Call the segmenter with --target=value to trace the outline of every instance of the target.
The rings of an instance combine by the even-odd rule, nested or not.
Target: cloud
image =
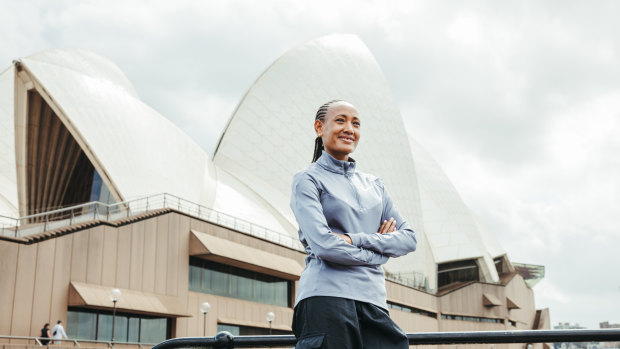
[[[44,1],[0,1],[0,59],[7,67],[13,59],[52,47],[82,47],[99,53],[117,63],[135,86],[142,99],[184,130],[210,154],[221,132],[240,99],[262,71],[287,50],[316,37],[338,31],[358,34],[377,58],[398,101],[409,132],[432,153],[473,211],[486,222],[514,261],[545,264],[548,276],[535,288],[539,306],[550,306],[552,320],[586,323],[594,327],[598,321],[611,320],[619,313],[620,274],[614,271],[618,234],[620,147],[619,65],[620,39],[619,2],[540,1],[503,2],[481,1],[474,4],[455,1],[316,1],[312,2],[269,0],[259,2],[245,1]]]

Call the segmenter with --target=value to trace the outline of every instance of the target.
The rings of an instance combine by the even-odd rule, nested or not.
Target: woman
[[[291,207],[298,222],[300,240],[307,251],[306,266],[299,281],[293,320],[293,331],[298,339],[297,348],[317,348],[346,349],[409,348],[405,333],[390,319],[387,309],[385,283],[382,267],[390,257],[398,257],[414,251],[416,247],[415,233],[397,210],[381,180],[371,175],[356,172],[356,161],[349,156],[355,149],[360,138],[361,124],[359,113],[353,105],[344,101],[331,101],[320,107],[316,115],[314,126],[317,135],[313,163],[295,175],[292,186]]]
[[[41,330],[40,338],[48,338],[52,337],[50,335],[49,323],[45,323],[43,328]],[[48,339],[40,339],[41,344],[44,345],[49,345],[47,344],[51,341]]]

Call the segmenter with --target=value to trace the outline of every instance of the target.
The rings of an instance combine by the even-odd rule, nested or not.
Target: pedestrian
[[[349,155],[355,150],[361,135],[361,118],[357,109],[351,103],[335,100],[322,105],[316,115],[314,126],[317,136],[312,164],[295,175],[292,185],[291,208],[297,220],[300,240],[308,254],[306,258],[306,266],[299,281],[292,327],[298,340],[296,348],[360,349],[364,348],[403,349],[409,347],[406,335],[388,316],[384,273],[382,266],[390,258],[404,255],[415,250],[417,242],[413,230],[394,205],[382,180],[372,175],[356,171],[356,161]]]
[[[40,337],[40,341],[42,345],[49,345],[47,344],[51,341],[48,339],[43,339],[46,338],[50,338],[51,336],[50,334],[49,323],[45,323],[43,328],[41,330]]]
[[[56,340],[56,344],[59,345],[62,341],[62,339],[67,339],[67,335],[66,334],[61,320],[58,320],[56,325],[53,327],[52,332],[52,337]]]

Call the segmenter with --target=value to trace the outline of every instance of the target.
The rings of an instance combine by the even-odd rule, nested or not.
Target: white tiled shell
[[[14,67],[10,66],[0,74],[0,216],[16,217],[19,215],[18,206],[15,151],[14,128],[14,114],[13,109],[14,99]]]
[[[88,51],[56,49],[39,53],[22,59],[22,66],[44,88],[64,114],[59,116],[81,145],[86,149],[91,161],[105,171],[123,199],[166,192],[196,202],[211,205],[215,184],[209,159],[202,149],[175,125],[140,100],[129,82],[115,65],[106,59]]]
[[[139,100],[132,85],[113,63],[91,52],[83,50],[49,50],[22,59],[22,65],[41,85],[63,112],[64,122],[88,149],[95,161],[104,169],[124,199],[151,194],[167,192],[297,238],[296,222],[289,208],[290,185],[294,173],[308,165],[312,155],[315,135],[312,127],[316,111],[321,104],[332,99],[344,99],[357,106],[362,120],[362,137],[354,156],[358,162],[358,169],[382,178],[399,208],[417,232],[419,250],[405,257],[391,260],[385,268],[392,272],[417,272],[429,276],[434,288],[435,263],[475,258],[486,265],[485,277],[489,281],[498,279],[491,259],[505,253],[488,229],[474,217],[440,167],[423,148],[406,134],[402,118],[381,69],[368,49],[357,37],[350,35],[330,35],[309,42],[289,51],[273,63],[248,90],[223,133],[212,163],[202,149],[168,120]],[[0,215],[17,216],[17,193],[15,167],[13,94],[15,69],[11,66],[0,75]]]
[[[262,198],[249,187],[236,179],[234,175],[228,173],[224,170],[216,167],[217,179],[217,186],[213,208],[217,211],[242,219],[253,224],[257,224],[276,232],[283,232],[290,231],[293,227],[275,211],[273,207]]]
[[[334,99],[344,99],[355,105],[360,113],[362,124],[361,138],[358,148],[352,156],[358,161],[360,171],[370,173],[382,178],[400,210],[418,233],[419,246],[424,246],[424,233],[414,165],[401,115],[380,67],[366,46],[356,36],[335,34],[316,39],[287,52],[272,64],[254,83],[238,106],[222,136],[214,157],[215,164],[231,173],[248,186],[265,200],[294,227],[298,226],[289,207],[290,187],[293,175],[311,162],[315,137],[313,126],[315,114],[320,105]],[[415,253],[393,260],[386,266],[390,272],[426,272],[425,248],[421,248]],[[292,236],[297,236],[296,228],[287,231]]]
[[[463,201],[454,186],[434,159],[414,140],[410,138],[411,147],[415,162],[424,219],[424,226],[436,263],[440,263],[468,259],[477,259],[483,266],[482,271],[486,281],[498,281],[498,276],[493,262],[493,258],[504,253],[495,238],[473,214]]]

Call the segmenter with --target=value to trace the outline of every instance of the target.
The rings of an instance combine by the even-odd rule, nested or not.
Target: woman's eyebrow
[[[344,116],[342,117],[347,117],[350,115],[344,114],[338,114],[334,117]],[[355,116],[353,116],[354,119],[359,120],[360,120],[359,117]]]

